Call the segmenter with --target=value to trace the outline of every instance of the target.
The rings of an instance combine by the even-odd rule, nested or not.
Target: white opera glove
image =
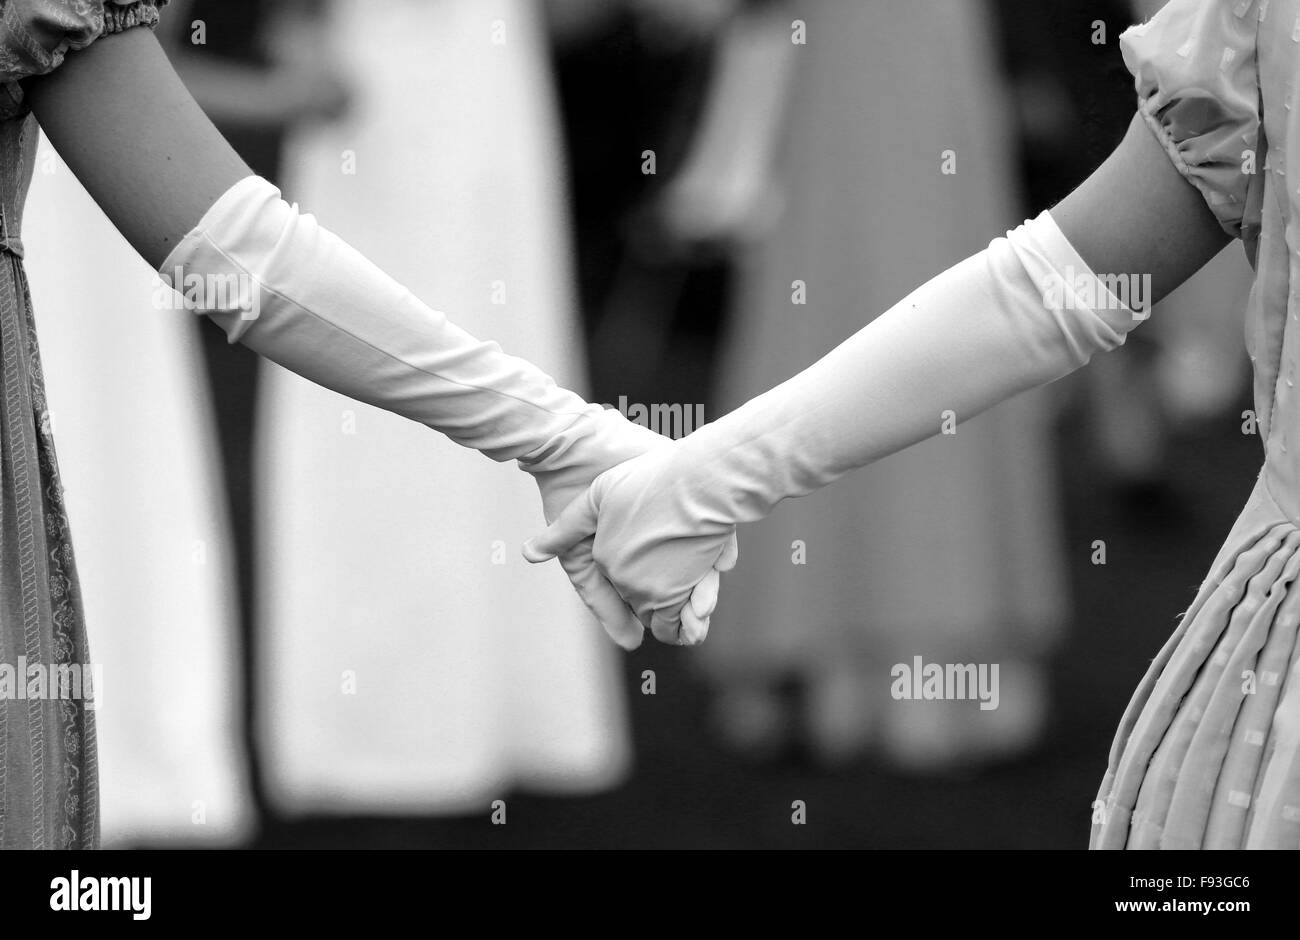
[[[1085,364],[1094,353],[1118,347],[1140,319],[1090,271],[1047,212],[931,280],[803,372],[685,438],[607,471],[543,533],[525,544],[525,557],[540,561],[595,533],[595,562],[642,619],[651,616],[657,637],[669,638],[694,586],[714,569],[735,525],[765,517],[781,499],[808,494],[850,471],[937,434],[948,417],[965,420],[1019,392],[1056,380]]]
[[[307,214],[284,202],[275,186],[256,176],[241,180],[222,195],[164,262],[160,274],[181,294],[187,307],[206,314],[223,328],[230,339],[327,388],[420,422],[498,461],[513,459],[536,479],[542,493],[545,517],[550,521],[602,471],[666,443],[666,439],[561,387],[530,362],[504,354],[496,343],[479,341],[433,310]],[[583,600],[620,646],[636,648],[644,632],[631,611],[591,561],[592,542],[575,541],[562,555],[563,567]],[[716,584],[704,589],[716,596]]]

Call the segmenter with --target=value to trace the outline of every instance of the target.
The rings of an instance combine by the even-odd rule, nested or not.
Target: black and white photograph
[[[708,899],[743,877],[713,853],[763,850],[776,893],[801,882],[789,852],[866,851],[876,912],[980,903],[1010,924],[1048,897],[1059,916],[1176,923],[1196,915],[1227,931],[1284,904],[1287,863],[1264,851],[1300,846],[1300,0],[0,0],[0,877],[12,916],[109,924],[208,925],[198,881],[241,877],[224,904],[272,905],[309,883],[323,897],[420,894],[434,869],[541,885],[597,851],[619,850],[620,882]]]

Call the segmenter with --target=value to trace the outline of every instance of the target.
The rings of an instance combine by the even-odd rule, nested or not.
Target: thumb
[[[589,489],[571,502],[543,532],[525,542],[522,549],[523,557],[531,563],[545,562],[566,551],[594,534],[596,529],[597,512]]]

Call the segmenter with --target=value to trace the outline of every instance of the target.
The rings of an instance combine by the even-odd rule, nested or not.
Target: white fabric
[[[307,214],[283,201],[278,189],[261,177],[249,176],[231,186],[174,249],[159,270],[198,312],[206,313],[226,331],[231,343],[239,341],[294,372],[358,400],[367,400],[438,430],[459,443],[499,460],[526,459],[531,463],[550,462],[555,440],[584,419],[619,417],[560,387],[532,364],[504,354],[496,343],[478,341],[420,300]]]
[[[254,175],[240,180],[221,196],[163,262],[160,271],[193,310],[209,315],[230,338],[317,384],[419,422],[498,460],[515,459],[537,479],[548,516],[554,516],[583,490],[598,473],[666,441],[647,429],[631,424],[618,412],[585,402],[530,363],[503,353],[497,344],[476,339],[418,300],[412,293],[316,221],[283,200],[277,187]],[[641,627],[592,564],[588,542],[563,557],[564,567],[580,596],[618,642],[633,648],[640,642]]]
[[[535,559],[596,531],[595,558],[639,615],[680,609],[695,582],[715,564],[733,525],[762,518],[781,500],[810,493],[850,471],[941,432],[945,421],[962,421],[1019,392],[1058,379],[1086,363],[1095,352],[1116,348],[1139,320],[1084,263],[1047,212],[931,280],[806,370],[671,446],[609,471],[527,551]]]

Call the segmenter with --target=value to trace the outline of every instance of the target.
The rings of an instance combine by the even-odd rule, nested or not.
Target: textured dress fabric
[[[93,697],[84,677],[93,676],[69,531],[49,420],[28,288],[22,266],[21,210],[32,172],[37,129],[24,104],[20,80],[56,69],[68,54],[112,32],[156,23],[160,2],[99,2],[95,0],[9,0],[0,4],[0,848],[89,848],[97,846],[99,830]]]
[[[1129,29],[1120,39],[1125,62],[1136,77],[1140,113],[1180,172],[1197,187],[1226,231],[1242,240],[1256,272],[1246,311],[1246,343],[1254,371],[1255,417],[1266,455],[1254,491],[1180,624],[1151,665],[1122,720],[1094,809],[1091,845],[1095,848],[1300,848],[1300,584],[1300,450],[1300,391],[1295,386],[1297,345],[1300,341],[1300,230],[1296,226],[1300,165],[1290,173],[1291,155],[1300,155],[1300,131],[1293,100],[1300,69],[1300,0],[1173,0],[1148,23]]]

